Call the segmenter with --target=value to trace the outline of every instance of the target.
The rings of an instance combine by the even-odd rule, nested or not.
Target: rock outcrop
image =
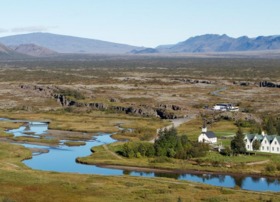
[[[191,79],[185,78],[178,78],[174,79],[174,81],[178,81],[188,84],[196,84],[200,83],[205,84],[212,84],[213,82],[214,81],[206,80]]]
[[[35,91],[42,96],[50,97],[54,99],[63,107],[86,107],[95,110],[99,110],[103,111],[106,110],[128,114],[139,115],[145,117],[158,117],[162,119],[174,119],[179,117],[174,113],[183,109],[180,106],[171,104],[160,104],[156,107],[151,106],[147,105],[140,105],[136,106],[131,104],[127,106],[115,106],[117,105],[110,106],[104,103],[98,102],[89,102],[91,103],[82,102],[72,99],[62,94],[56,92],[59,92],[59,88],[52,86],[26,85],[21,85],[20,88],[26,90],[30,90]],[[111,102],[117,102],[117,99],[110,99]]]
[[[265,87],[276,88],[280,88],[280,84],[278,83],[267,81],[261,81],[259,85],[261,87]]]

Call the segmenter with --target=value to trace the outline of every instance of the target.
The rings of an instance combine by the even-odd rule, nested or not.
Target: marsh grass
[[[69,147],[76,146],[82,146],[86,145],[86,142],[76,141],[68,141],[64,143],[66,146],[71,146]]]
[[[133,116],[122,114],[110,114],[100,111],[93,111],[89,113],[79,113],[81,114],[73,113],[67,113],[59,111],[58,112],[38,113],[28,112],[22,113],[12,112],[5,112],[0,112],[0,116],[10,118],[30,120],[41,120],[50,121],[49,128],[51,129],[71,131],[86,132],[93,133],[102,132],[106,132],[111,133],[119,131],[117,125],[121,124],[122,127],[127,129],[136,128],[144,128],[146,127],[152,130],[156,131],[156,129],[164,126],[168,124],[168,122],[153,118],[145,118],[137,116]]]

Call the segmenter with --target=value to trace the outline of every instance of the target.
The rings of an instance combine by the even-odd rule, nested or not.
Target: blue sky
[[[208,33],[225,34],[235,37],[246,35],[250,37],[255,37],[259,35],[280,35],[280,0],[0,0],[0,36],[4,36],[34,32],[46,32],[98,39],[103,40],[134,45],[154,47],[163,44],[171,44],[183,41],[192,36],[200,35]]]

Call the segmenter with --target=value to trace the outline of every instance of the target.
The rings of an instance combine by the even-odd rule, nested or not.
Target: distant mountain
[[[22,44],[18,46],[9,46],[10,49],[18,53],[19,53],[32,56],[39,57],[52,56],[57,55],[57,52],[51,50],[34,44]]]
[[[43,46],[38,46],[34,44],[22,44],[18,46],[9,46],[10,49],[18,53],[19,53],[32,56],[39,57],[53,56],[57,54],[58,53],[47,48],[41,47]]]
[[[59,53],[82,53],[89,54],[87,53],[94,54],[120,54],[127,53],[133,50],[139,50],[144,48],[122,44],[115,43],[98,40],[61,35],[54,34],[48,33],[32,33],[30,34],[26,34],[10,36],[0,38],[0,42],[8,46],[18,46],[24,44],[33,44],[44,47]]]
[[[280,36],[260,36],[255,38],[251,38],[244,36],[237,38],[230,37],[226,35],[209,34],[192,37],[182,42],[176,43],[178,44],[161,45],[155,48],[147,48],[115,43],[92,39],[46,33],[33,33],[29,34],[26,34],[10,36],[0,38],[0,42],[12,49],[0,47],[3,56],[4,52],[14,51],[23,54],[40,57],[56,55],[56,53],[103,54],[134,54],[175,53],[211,53],[232,52],[257,51],[280,50]]]
[[[203,35],[189,38],[185,41],[172,45],[161,45],[156,48],[159,52],[164,53],[191,53],[214,52],[225,52],[246,51],[253,51],[276,50],[280,50],[280,36],[260,36],[256,38],[249,38],[245,36],[237,38],[233,38],[226,35],[205,34],[207,35]]]
[[[20,59],[27,58],[28,56],[17,52],[4,45],[0,43],[0,59]]]
[[[158,53],[160,52],[156,49],[152,48],[144,48],[146,49],[139,50],[135,50],[135,49],[130,52],[130,53],[137,54],[147,54],[154,53]]]

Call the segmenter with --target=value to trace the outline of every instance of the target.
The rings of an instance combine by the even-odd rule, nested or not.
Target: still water
[[[219,174],[192,174],[188,173],[182,174],[154,172],[144,172],[130,171],[119,169],[104,168],[91,165],[78,164],[75,160],[78,157],[83,157],[91,154],[90,150],[92,147],[115,142],[116,140],[112,139],[109,134],[100,133],[100,134],[89,141],[87,141],[85,146],[68,147],[68,146],[61,144],[56,147],[43,146],[31,144],[21,144],[24,146],[30,148],[40,148],[49,150],[49,152],[38,155],[34,154],[32,159],[22,161],[28,166],[33,169],[48,171],[77,173],[86,174],[113,175],[126,175],[146,177],[166,177],[203,183],[216,186],[233,188],[231,187],[239,186],[241,189],[259,191],[269,191],[280,192],[280,179],[259,177],[241,176],[234,176]],[[47,133],[48,127],[48,123],[32,122],[25,126],[22,126],[17,129],[7,131],[17,136],[28,136],[38,137],[43,134]]]

